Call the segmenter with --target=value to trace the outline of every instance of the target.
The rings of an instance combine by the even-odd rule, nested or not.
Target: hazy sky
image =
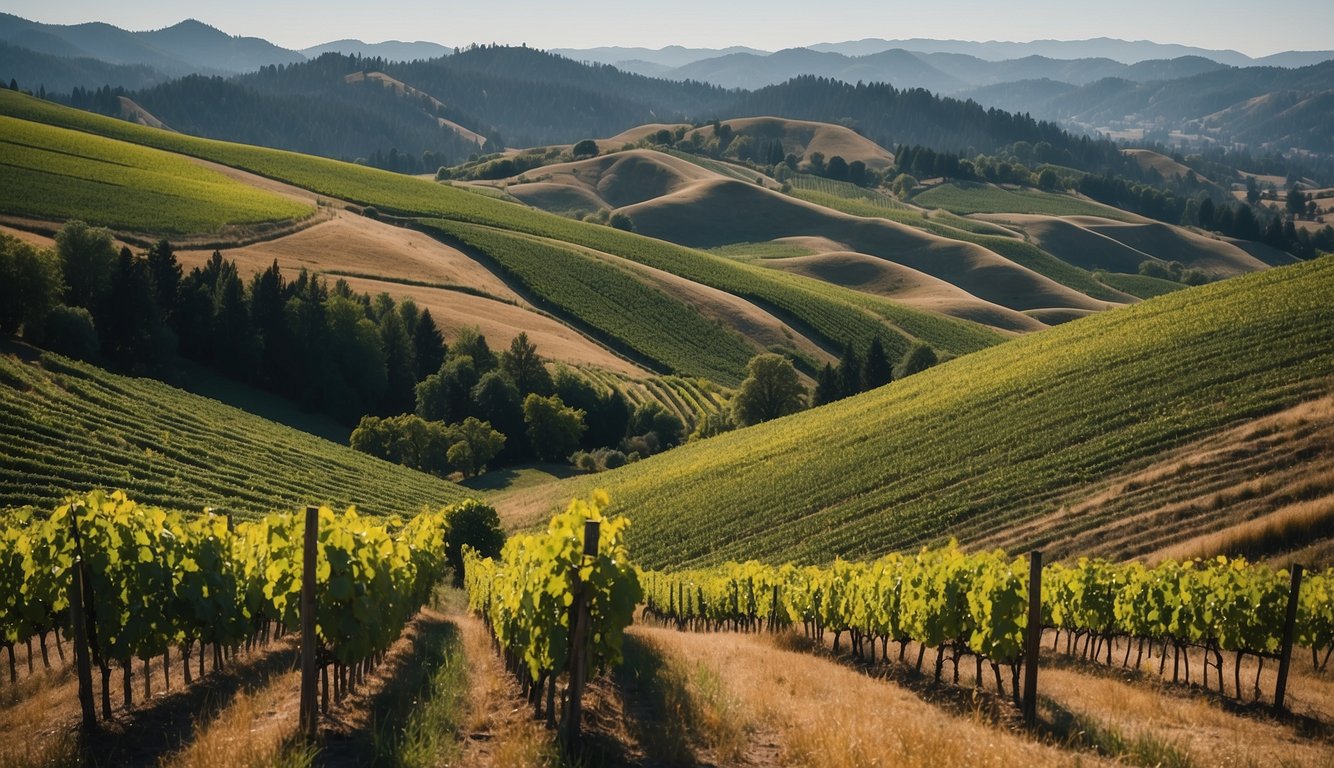
[[[96,20],[135,30],[159,28],[192,16],[234,35],[261,36],[285,47],[300,48],[335,39],[356,38],[375,43],[387,39],[428,40],[454,46],[474,42],[523,43],[542,48],[612,45],[658,47],[674,43],[700,48],[740,45],[771,49],[875,37],[986,40],[1079,39],[1102,36],[1236,50],[1254,56],[1284,51],[1334,48],[1334,2],[1323,0],[1285,6],[1279,17],[1272,17],[1273,7],[1250,0],[1123,0],[1088,4],[1074,0],[918,0],[906,3],[887,0],[657,0],[650,2],[508,0],[456,2],[448,0],[295,0],[224,0],[206,3],[169,0],[0,0],[0,10],[38,21],[65,24]]]

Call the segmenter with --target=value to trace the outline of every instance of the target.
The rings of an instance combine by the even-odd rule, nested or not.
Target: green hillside
[[[737,335],[706,319],[691,307],[643,283],[625,269],[581,251],[525,235],[516,235],[492,228],[437,220],[422,222],[429,230],[437,231],[487,255],[531,292],[590,330],[605,344],[629,354],[648,358],[655,367],[690,376],[707,378],[728,386],[736,386],[744,376],[747,361],[759,351]]]
[[[702,441],[603,475],[559,482],[533,507],[583,493],[592,485],[607,487],[617,508],[635,520],[629,541],[644,564],[653,566],[749,559],[826,561],[836,555],[865,557],[944,538],[979,539],[1000,529],[1016,531],[1014,544],[1042,545],[1095,523],[1073,518],[1061,529],[1017,527],[1063,505],[1068,495],[1124,471],[1145,466],[1171,448],[1329,391],[1334,369],[1334,327],[1328,309],[1334,302],[1334,256],[1192,289],[1073,322],[958,359],[876,391],[777,421]]]
[[[313,214],[313,207],[241,183],[175,154],[67,129],[0,116],[0,162],[6,183],[0,185],[0,211],[45,220],[78,219],[124,231],[176,234],[213,233],[232,225],[299,219]]]
[[[356,506],[371,513],[413,513],[425,505],[435,507],[461,499],[468,493],[455,484],[395,465],[153,380],[125,377],[51,354],[27,361],[13,354],[0,354],[0,508],[28,504],[50,507],[67,494],[97,488],[121,488],[140,503],[197,510],[206,506],[246,513],[259,513],[314,502]]]
[[[886,345],[892,352],[905,350],[909,337],[922,339],[941,350],[961,355],[1002,341],[1002,336],[977,324],[911,309],[890,301],[807,278],[784,274],[600,225],[578,222],[433,182],[346,163],[289,152],[199,138],[163,131],[69,108],[9,91],[0,92],[0,114],[71,128],[206,159],[285,181],[309,190],[405,216],[426,216],[484,225],[565,241],[630,259],[757,302],[817,336],[837,350],[850,340],[864,347],[873,335],[887,336]]]

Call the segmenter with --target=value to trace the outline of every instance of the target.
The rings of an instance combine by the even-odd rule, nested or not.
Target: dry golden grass
[[[306,752],[294,744],[297,734],[297,698],[300,682],[299,673],[293,672],[275,679],[270,685],[258,690],[240,692],[216,718],[200,727],[193,741],[182,752],[162,761],[162,765],[177,768],[262,768],[288,762],[300,757]]]
[[[857,290],[893,299],[908,306],[977,322],[1003,331],[1024,332],[1040,330],[1046,326],[1038,320],[1027,315],[978,298],[950,283],[888,260],[849,251],[836,251],[801,257],[764,259],[760,263],[767,267],[792,272]]]
[[[459,612],[450,616],[459,628],[468,670],[468,705],[463,724],[464,741],[461,765],[502,768],[547,768],[559,764],[553,744],[553,735],[533,719],[512,678],[506,671],[484,626],[475,616]]]
[[[1084,673],[1068,668],[1045,668],[1040,673],[1040,690],[1049,711],[1058,709],[1074,714],[1078,720],[1090,720],[1132,738],[1147,736],[1186,758],[1191,766],[1327,766],[1334,752],[1334,744],[1326,737],[1302,735],[1297,726],[1274,719],[1262,713],[1235,714],[1207,695],[1170,689],[1169,684],[1150,682],[1136,683],[1121,681],[1110,675]],[[1305,692],[1309,696],[1314,681],[1296,676],[1291,683],[1294,699]],[[1261,682],[1272,687],[1273,677],[1266,673]],[[1243,685],[1249,684],[1246,675],[1250,670],[1243,667]],[[1224,663],[1230,678],[1231,660]]]
[[[755,755],[758,763],[792,766],[826,766],[833,768],[880,766],[1028,766],[1085,764],[1094,766],[1103,762],[1092,755],[1075,755],[991,724],[982,716],[958,717],[926,702],[907,689],[863,675],[836,662],[807,653],[782,649],[765,637],[721,633],[705,635],[636,626],[632,634],[650,642],[673,664],[696,670],[687,688],[696,698],[722,697],[730,719],[752,734],[748,755]],[[708,686],[717,686],[717,694],[708,694]]]
[[[638,232],[689,246],[710,247],[739,243],[754,243],[794,237],[821,238],[843,244],[843,249],[883,259],[951,284],[980,300],[1017,310],[1057,307],[1100,310],[1109,306],[974,244],[945,238],[884,219],[869,219],[840,213],[751,184],[733,180],[696,181],[671,194],[622,209],[633,219]]]
[[[1102,484],[1082,489],[1061,501],[1052,513],[994,532],[972,542],[970,546],[1012,548],[1015,541],[1041,541],[1049,558],[1093,556],[1162,559],[1164,548],[1180,544],[1201,555],[1225,553],[1208,551],[1211,542],[1248,545],[1237,553],[1255,558],[1277,556],[1310,544],[1300,533],[1309,529],[1328,539],[1328,497],[1334,493],[1334,395],[1327,395],[1249,422],[1167,452],[1151,465],[1132,468]],[[1280,512],[1274,528],[1257,521]],[[1286,528],[1292,538],[1266,538],[1264,532],[1283,533]],[[1239,525],[1246,525],[1233,540],[1226,530]]]
[[[809,163],[811,153],[821,152],[826,160],[838,155],[850,163],[855,160],[862,160],[868,168],[882,170],[893,165],[893,154],[848,128],[831,124],[773,117],[753,117],[724,121],[732,129],[734,137],[750,136],[754,139],[781,139],[785,153],[796,154],[803,163]],[[706,141],[714,136],[713,126],[706,126],[687,133],[687,139],[698,132]]]

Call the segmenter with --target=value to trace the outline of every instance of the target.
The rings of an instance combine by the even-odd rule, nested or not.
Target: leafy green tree
[[[869,346],[862,372],[862,391],[868,391],[889,384],[893,379],[893,370],[879,336],[875,336]]]
[[[620,230],[634,232],[635,228],[633,220],[629,215],[622,212],[617,212],[610,215],[608,223],[611,227]]]
[[[499,360],[490,348],[486,339],[481,333],[479,328],[475,326],[463,326],[459,331],[454,341],[450,346],[450,350],[454,355],[470,357],[474,368],[479,376],[497,368]]]
[[[927,369],[938,363],[938,358],[934,350],[930,345],[920,341],[913,344],[906,352],[899,365],[895,368],[894,375],[895,379],[901,379]]]
[[[591,139],[586,139],[580,141],[573,146],[572,151],[572,155],[575,159],[580,158],[596,156],[599,152],[597,143]]]
[[[869,178],[867,168],[864,162],[860,160],[854,160],[848,164],[848,169],[847,173],[848,181],[859,186],[867,186]]]
[[[93,362],[100,361],[99,341],[93,318],[85,308],[57,305],[45,316],[39,328],[39,333],[33,341],[40,346],[53,352],[77,359]]]
[[[1055,190],[1060,182],[1060,178],[1053,169],[1048,168],[1042,170],[1038,177],[1037,182],[1040,189],[1048,191]]]
[[[454,586],[462,587],[464,571],[462,548],[466,545],[477,551],[481,557],[498,557],[506,539],[498,514],[493,507],[475,499],[468,499],[451,507],[446,516],[449,532],[447,537],[446,556],[453,570]]]
[[[627,428],[628,434],[636,436],[654,433],[661,449],[667,449],[680,443],[684,435],[685,425],[677,416],[669,411],[656,401],[647,401],[634,410]]]
[[[47,250],[40,250],[11,236],[0,234],[0,332],[12,335],[24,327],[26,335],[37,328],[50,311],[57,306],[64,291],[60,262],[55,254]]]
[[[733,417],[738,424],[745,426],[756,424],[799,411],[805,406],[805,393],[793,364],[786,358],[777,354],[761,354],[751,359],[748,364],[748,376],[741,384],[732,402]]]
[[[841,383],[835,369],[830,363],[826,363],[817,376],[815,389],[813,395],[812,402],[813,406],[825,405],[843,398]]]
[[[826,176],[831,179],[835,180],[844,181],[848,179],[849,169],[847,162],[841,156],[835,155],[829,159],[826,168]]]
[[[907,173],[901,173],[892,181],[891,190],[895,195],[902,199],[906,199],[919,184],[918,179]]]
[[[102,305],[104,297],[109,287],[110,274],[117,257],[117,253],[110,232],[103,228],[93,228],[80,221],[72,221],[65,224],[56,235],[56,249],[66,284],[65,303],[71,306],[82,306],[96,314]]]
[[[523,404],[524,419],[527,426],[527,435],[534,454],[541,459],[549,461],[560,461],[577,450],[581,436],[585,428],[583,411],[565,406],[558,396],[544,397],[534,393],[527,396]]]
[[[518,438],[524,431],[523,399],[511,381],[499,371],[493,371],[482,376],[472,391],[473,408],[478,417],[509,438],[505,442],[498,456],[504,462],[516,462],[522,459],[524,454],[524,441]]]
[[[552,380],[535,346],[530,341],[525,331],[521,332],[512,340],[508,349],[501,355],[500,370],[512,380],[522,397],[532,393],[546,395],[552,392]]]
[[[458,424],[446,427],[448,445],[447,458],[450,467],[462,473],[465,478],[478,474],[499,454],[506,442],[506,436],[493,428],[491,424],[473,417],[468,417]]]

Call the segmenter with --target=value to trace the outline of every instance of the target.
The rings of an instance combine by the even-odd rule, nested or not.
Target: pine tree
[[[839,378],[834,368],[830,363],[826,363],[817,376],[816,388],[813,394],[813,407],[828,404],[843,398]]]
[[[447,349],[443,337],[434,321],[429,309],[425,309],[418,317],[413,334],[417,380],[420,381],[438,370],[445,360]]]
[[[861,392],[862,380],[861,372],[862,363],[852,344],[848,344],[841,359],[838,368],[839,382],[842,397],[849,397]]]
[[[862,390],[866,391],[883,386],[891,382],[893,378],[893,371],[879,336],[872,339],[869,347],[862,373]]]

